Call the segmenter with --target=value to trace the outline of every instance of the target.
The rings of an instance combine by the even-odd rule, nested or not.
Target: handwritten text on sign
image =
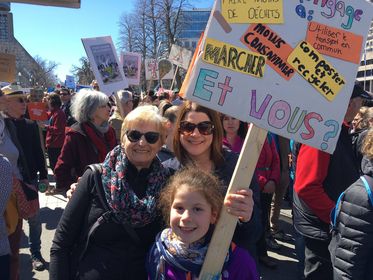
[[[314,49],[310,44],[303,40],[294,50],[289,57],[288,61],[308,83],[312,85],[318,91],[329,101],[333,101],[334,99],[345,84],[345,80],[343,76],[338,73],[337,70],[326,61],[319,52]]]
[[[307,34],[306,41],[310,43],[316,50],[323,54],[327,55],[348,61],[356,64],[360,64],[360,56],[363,37],[350,32],[344,30],[331,27],[320,23],[314,22],[309,22],[307,30]]]
[[[283,23],[283,0],[222,0],[222,14],[225,19],[230,23],[269,23],[276,24]]]
[[[257,77],[263,77],[264,73],[265,63],[265,56],[256,53],[222,42],[208,38],[206,39],[203,57],[202,59],[206,62],[217,66],[229,69],[233,71]]]
[[[280,36],[273,31],[267,26],[262,24],[252,24],[249,28],[241,38],[241,42],[245,44],[248,48],[261,54],[266,56],[267,58],[266,62],[280,75],[287,80],[291,79],[295,72],[293,68],[287,63],[287,59],[290,54],[293,50],[291,46]]]
[[[327,120],[319,113],[307,110],[298,106],[294,107],[286,100],[279,99],[268,93],[257,93],[257,89],[253,87],[248,87],[245,94],[250,100],[248,112],[244,119],[247,121],[252,122],[256,120],[261,121],[266,121],[271,131],[275,131],[280,130],[285,131],[292,137],[300,138],[306,141],[316,138],[315,131],[319,131],[322,126],[327,127],[327,131],[324,136],[320,135],[323,141],[320,144],[320,149],[324,150],[328,150],[328,141],[332,135],[336,136],[339,129],[339,125],[337,121],[332,119]],[[232,77],[228,76],[219,76],[219,72],[210,69],[202,68],[199,72],[195,86],[193,90],[193,96],[199,99],[199,103],[204,104],[203,101],[211,102],[213,95],[217,96],[219,110],[226,114],[233,114],[225,111],[225,105],[228,99],[239,99],[242,89],[241,87],[237,88],[230,84]]]

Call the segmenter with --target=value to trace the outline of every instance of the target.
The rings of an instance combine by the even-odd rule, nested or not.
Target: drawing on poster
[[[108,84],[120,81],[122,80],[120,74],[119,67],[112,49],[110,43],[105,43],[103,44],[90,46],[91,51],[94,59],[97,66],[97,69],[101,76],[101,78],[104,84]]]
[[[138,67],[139,61],[139,57],[137,56],[133,56],[124,54],[123,64],[123,68],[125,76],[132,79],[137,77],[140,69]]]

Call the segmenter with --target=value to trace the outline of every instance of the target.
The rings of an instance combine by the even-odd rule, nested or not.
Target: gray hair
[[[101,106],[108,104],[109,98],[103,93],[98,91],[87,89],[82,89],[77,93],[76,93],[72,99],[71,111],[72,115],[79,123],[83,123],[92,120],[92,117],[96,110]]]

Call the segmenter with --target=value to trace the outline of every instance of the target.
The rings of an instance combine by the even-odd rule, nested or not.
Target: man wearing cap
[[[9,85],[1,89],[7,99],[7,103],[8,103],[6,111],[7,118],[5,118],[6,124],[15,128],[14,142],[18,144],[16,146],[19,153],[18,165],[20,165],[19,172],[20,179],[29,184],[38,185],[38,181],[49,186],[48,175],[45,163],[45,159],[41,145],[38,126],[35,121],[28,120],[23,117],[26,111],[26,99],[27,95],[24,93],[22,88],[17,85]],[[29,227],[29,242],[32,260],[32,265],[35,270],[44,270],[45,268],[44,261],[40,253],[41,245],[41,233],[42,229],[39,214],[38,212],[35,216],[28,219]]]
[[[304,237],[305,245],[305,279],[333,279],[333,273],[328,246],[331,238],[329,229],[330,221],[330,213],[333,208],[340,194],[359,178],[359,166],[356,164],[355,155],[353,151],[351,138],[349,134],[349,128],[348,124],[352,121],[362,104],[363,99],[370,97],[366,92],[357,85],[355,85],[350,100],[335,150],[332,155],[309,146],[302,144],[298,150],[294,190],[293,213],[295,229]]]

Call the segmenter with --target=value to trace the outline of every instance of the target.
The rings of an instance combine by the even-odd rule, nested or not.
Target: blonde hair
[[[362,150],[362,154],[368,158],[371,159],[373,159],[373,128],[370,128],[365,137],[363,141]]]
[[[144,106],[139,106],[127,114],[122,124],[121,131],[121,142],[123,142],[123,139],[126,132],[131,129],[134,125],[147,123],[154,124],[157,128],[161,136],[162,146],[165,142],[166,136],[167,135],[166,124],[167,123],[166,119],[159,115],[158,110],[155,106],[151,105],[142,105]]]

